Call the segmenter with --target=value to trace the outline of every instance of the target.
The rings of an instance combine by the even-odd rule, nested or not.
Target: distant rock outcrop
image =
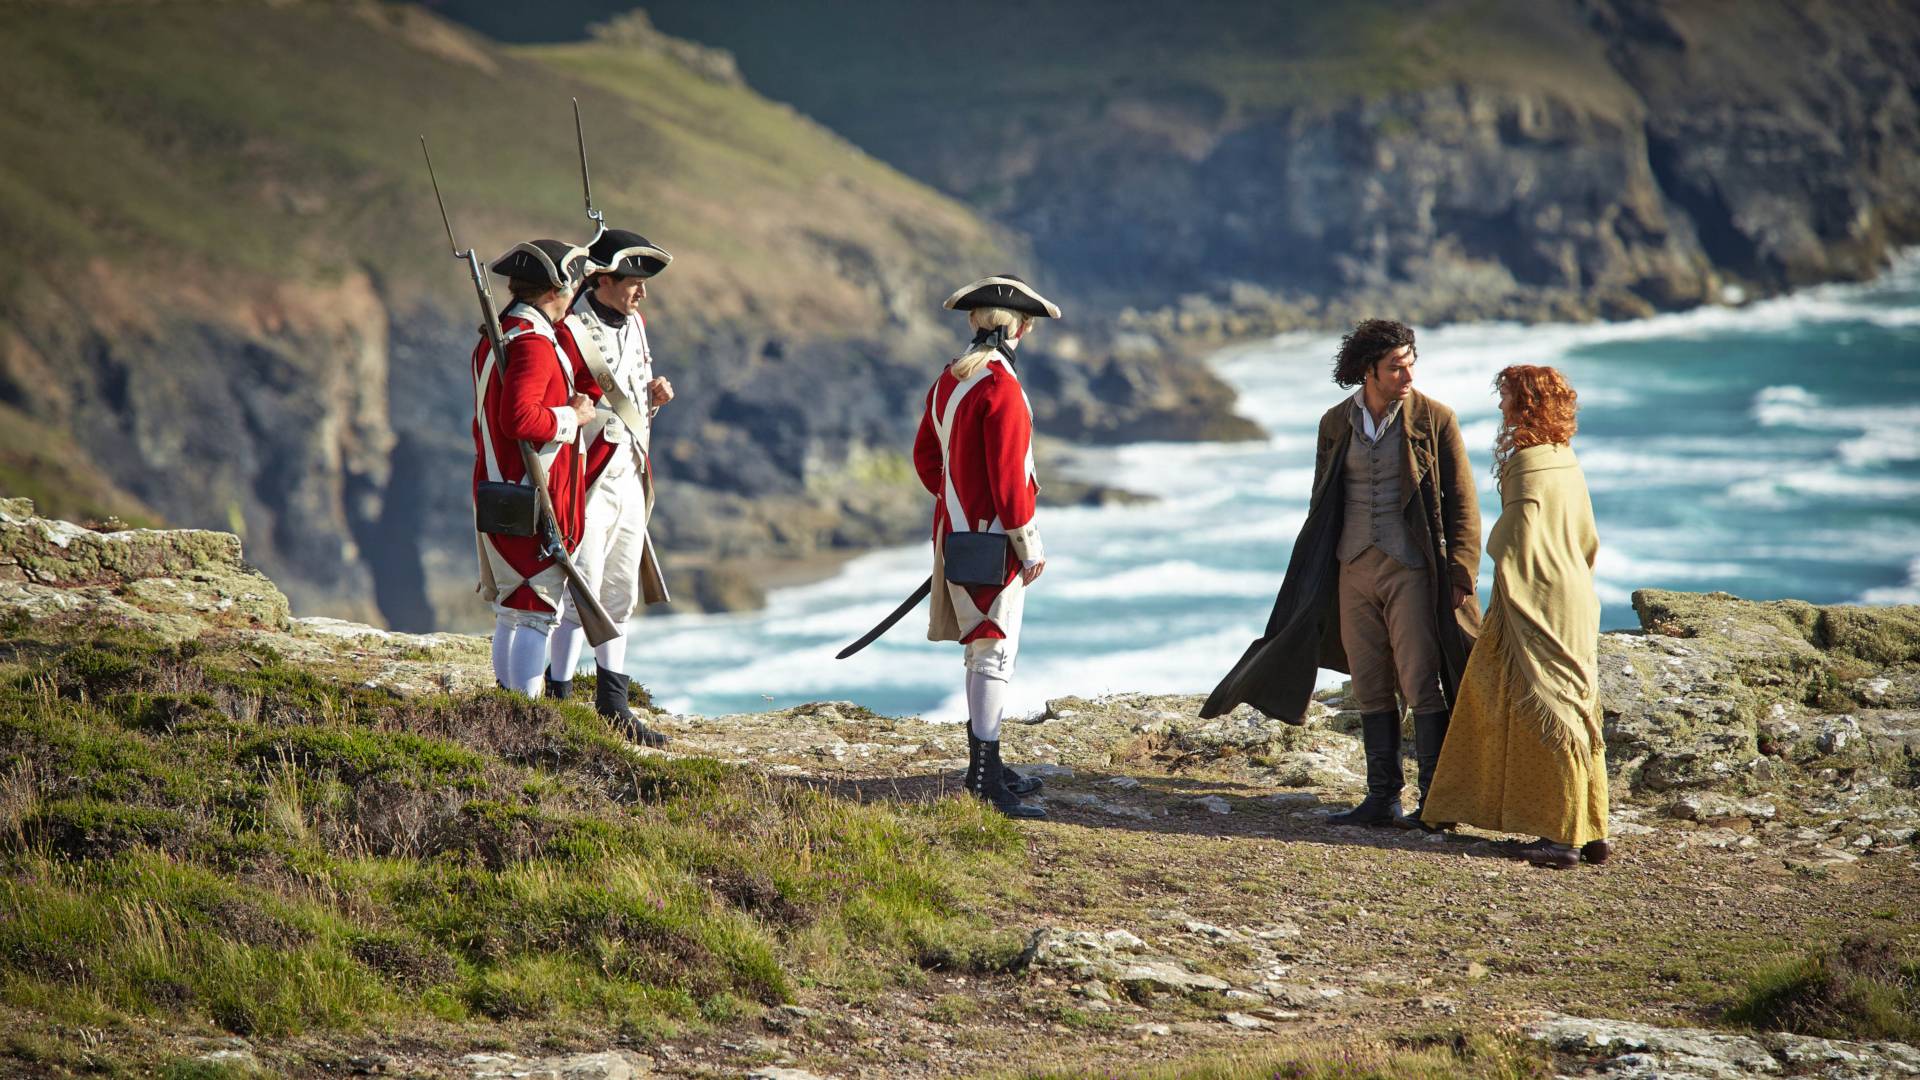
[[[994,108],[980,108],[969,38],[890,19],[880,0],[837,5],[833,16],[739,18],[742,0],[654,4],[660,25],[733,50],[753,84],[815,115],[871,152],[1026,233],[1044,262],[1081,292],[1136,309],[1133,325],[1227,340],[1380,312],[1419,322],[1617,318],[1770,294],[1812,282],[1871,278],[1894,246],[1920,241],[1920,9],[1876,0],[1756,0],[1728,6],[1669,0],[1314,5],[1206,3],[1132,7],[1121,17],[1100,3],[1052,3],[1022,19],[1023,40],[996,47]],[[896,63],[895,52],[816,65],[807,44],[868,23],[886,26],[916,63]]]

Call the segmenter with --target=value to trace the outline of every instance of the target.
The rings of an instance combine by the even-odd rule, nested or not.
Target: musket
[[[596,647],[622,633],[597,599],[594,590],[570,558],[559,530],[545,467],[530,442],[517,440],[525,470],[533,485],[541,518],[540,527],[543,556],[552,558],[565,577],[574,606],[574,612],[591,645]],[[458,248],[423,134],[420,143],[453,255],[467,264],[482,316],[482,328],[497,367],[504,373],[508,365],[501,327],[484,268],[474,250]]]
[[[593,239],[588,242],[589,247],[605,232],[604,214],[594,208],[592,195],[583,125],[577,96],[572,101],[576,124],[576,133],[586,217],[597,226]]]

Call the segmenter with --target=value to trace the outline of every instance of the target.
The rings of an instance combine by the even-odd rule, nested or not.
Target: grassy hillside
[[[913,249],[928,242],[983,256],[994,248],[986,229],[967,213],[742,87],[708,82],[665,55],[598,52],[515,55],[406,6],[365,3],[119,5],[82,3],[12,8],[0,61],[8,70],[9,108],[0,125],[8,160],[0,180],[0,224],[24,259],[9,261],[8,273],[76,267],[113,249],[136,245],[150,266],[305,278],[367,269],[401,300],[424,294],[456,303],[463,297],[457,268],[446,257],[415,136],[429,135],[462,239],[490,254],[532,233],[584,239],[568,97],[581,97],[593,143],[598,201],[614,223],[639,227],[681,257],[659,288],[663,312],[683,306],[714,322],[751,312],[771,322],[818,326],[797,280],[820,238]],[[837,283],[826,281],[812,297],[832,301]]]
[[[645,1042],[701,1030],[791,999],[800,986],[857,985],[897,966],[967,970],[1009,963],[1021,942],[992,932],[968,901],[970,876],[1005,874],[1021,845],[1011,824],[968,801],[863,805],[710,761],[635,757],[586,706],[535,704],[497,692],[406,699],[317,676],[239,637],[207,637],[180,646],[105,626],[10,618],[0,644],[0,1029],[0,1055],[50,1068],[112,1073],[165,1062],[155,1030],[228,1032],[263,1039],[407,1033],[457,1047],[613,1032]],[[114,1033],[84,1069],[82,1048],[32,1033],[53,1024]]]
[[[488,257],[532,235],[586,240],[569,98],[579,97],[592,141],[597,202],[614,224],[639,229],[677,255],[648,300],[652,342],[684,397],[662,421],[663,446],[684,448],[662,523],[712,554],[721,538],[757,555],[774,553],[782,541],[716,501],[805,495],[802,461],[775,440],[804,443],[810,463],[850,440],[891,441],[917,379],[873,379],[871,369],[926,355],[941,340],[938,301],[958,278],[1005,267],[1008,249],[979,218],[738,83],[712,80],[669,53],[624,45],[518,53],[411,6],[371,2],[119,4],[12,4],[0,53],[9,106],[0,113],[0,229],[11,255],[0,268],[0,402],[34,424],[42,462],[67,455],[85,479],[65,502],[6,446],[0,488],[82,516],[117,513],[241,531],[253,558],[285,584],[301,609],[423,629],[471,617],[469,383],[463,367],[475,317],[464,268],[449,257],[418,146],[428,136],[461,240]],[[718,414],[728,391],[790,376],[766,362],[813,348],[841,360],[817,409],[782,425]]]

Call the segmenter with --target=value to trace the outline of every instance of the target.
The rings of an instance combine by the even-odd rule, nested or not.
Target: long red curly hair
[[[1558,370],[1549,366],[1511,365],[1500,371],[1494,379],[1494,389],[1510,397],[1510,405],[1503,410],[1503,422],[1494,447],[1494,473],[1498,476],[1514,451],[1532,446],[1569,443],[1577,429],[1577,394]]]

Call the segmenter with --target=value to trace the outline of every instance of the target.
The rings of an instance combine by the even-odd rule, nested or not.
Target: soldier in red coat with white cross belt
[[[970,755],[965,787],[1011,817],[1044,817],[1046,811],[1017,798],[1040,787],[1038,778],[1023,778],[1001,762],[999,741],[1004,699],[1018,650],[1026,591],[1044,570],[1045,556],[1034,518],[1038,485],[1034,470],[1031,410],[1015,363],[1015,351],[1039,318],[1060,318],[1060,309],[1016,276],[1002,273],[964,286],[945,301],[946,308],[967,312],[974,335],[968,351],[948,365],[928,393],[914,449],[915,470],[936,501],[933,515],[934,567],[929,640],[956,640],[964,645]],[[956,583],[956,535],[973,551],[995,551],[1004,536],[1003,565],[984,569],[984,583]]]
[[[570,344],[555,332],[584,276],[588,250],[555,240],[538,240],[518,245],[491,264],[491,271],[507,278],[514,302],[499,316],[507,366],[501,370],[484,335],[472,354],[475,401],[475,497],[483,481],[529,484],[518,442],[530,442],[545,467],[559,533],[571,553],[583,530],[585,494],[576,434],[594,416],[590,398],[575,391]],[[496,612],[492,662],[499,685],[536,697],[542,693],[548,646],[565,586],[563,573],[552,558],[543,554],[541,538],[480,533],[481,593]]]
[[[605,229],[591,246],[587,283],[559,328],[561,338],[574,344],[575,384],[598,403],[594,418],[583,431],[587,490],[584,532],[575,564],[593,587],[609,619],[623,630],[642,602],[666,603],[670,596],[647,528],[655,494],[650,442],[652,413],[674,398],[670,381],[655,374],[640,304],[647,296],[647,282],[666,268],[673,256],[638,234],[624,229]],[[596,668],[595,708],[631,741],[658,748],[667,738],[640,720],[630,707],[631,678],[627,672],[628,639],[624,632],[593,648]],[[566,698],[587,641],[570,596],[551,641],[546,688],[550,697]]]

